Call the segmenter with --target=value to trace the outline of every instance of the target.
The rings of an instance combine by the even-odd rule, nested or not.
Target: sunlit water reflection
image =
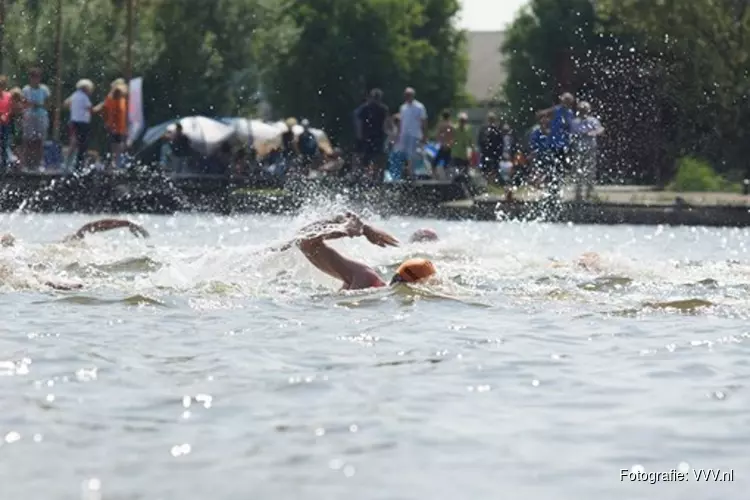
[[[385,250],[354,239],[333,243],[348,254],[371,263],[386,277],[404,257],[427,256],[436,263],[440,280],[422,288],[336,293],[336,284],[309,266],[297,251],[270,252],[265,249],[292,236],[295,228],[332,209],[325,207],[299,218],[186,216],[136,218],[153,234],[150,240],[135,240],[126,232],[92,236],[77,245],[56,243],[90,218],[79,216],[3,216],[1,229],[19,237],[17,247],[0,249],[0,498],[56,499],[351,498],[371,499],[588,498],[742,498],[749,483],[747,383],[750,372],[748,231],[649,227],[581,227],[560,225],[418,221],[405,219],[374,220],[406,242],[411,231],[427,225],[437,230],[442,241]],[[648,471],[668,471],[683,463],[696,468],[735,469],[734,483],[634,484],[620,481],[620,470],[641,466]],[[84,284],[77,292],[56,292],[45,285],[49,280]]]

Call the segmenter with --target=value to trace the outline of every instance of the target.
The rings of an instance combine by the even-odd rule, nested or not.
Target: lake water
[[[745,499],[750,485],[749,336],[750,232],[736,229],[568,226],[528,223],[490,223],[371,219],[405,241],[416,228],[428,226],[439,232],[442,241],[383,250],[358,239],[331,243],[346,254],[369,262],[387,277],[404,257],[429,256],[437,265],[439,280],[421,288],[338,293],[336,283],[311,267],[296,249],[277,254],[263,250],[290,237],[298,227],[338,207],[312,207],[301,217],[181,215],[175,217],[135,216],[153,235],[149,240],[135,240],[126,230],[94,235],[75,245],[55,243],[92,217],[64,215],[3,215],[0,232],[13,231],[19,244],[0,250],[0,499],[84,499],[434,499]],[[621,469],[655,472],[696,469],[735,470],[733,482],[706,482],[656,483],[621,481]],[[53,291],[43,284],[48,281],[85,284],[76,292]]]

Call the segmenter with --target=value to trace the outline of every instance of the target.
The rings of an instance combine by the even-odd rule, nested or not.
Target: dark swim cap
[[[410,239],[411,243],[412,242],[438,241],[438,237],[437,233],[431,229],[427,228],[423,228],[418,230],[413,233]]]

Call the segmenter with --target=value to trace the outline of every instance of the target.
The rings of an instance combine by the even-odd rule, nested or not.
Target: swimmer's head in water
[[[15,245],[15,238],[12,234],[8,233],[4,234],[0,237],[0,245],[3,247],[11,247]]]
[[[418,242],[422,242],[437,241],[438,237],[437,233],[431,229],[423,228],[416,231],[411,235],[410,240],[413,243]]]
[[[403,283],[403,282],[410,283],[421,282],[433,276],[436,272],[435,268],[430,260],[419,258],[415,258],[407,260],[400,265],[396,273],[391,280],[390,284]]]

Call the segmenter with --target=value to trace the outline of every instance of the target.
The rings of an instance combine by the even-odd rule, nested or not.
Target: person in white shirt
[[[574,134],[574,163],[576,182],[575,200],[582,201],[584,186],[586,191],[584,199],[590,199],[596,179],[596,172],[598,152],[597,138],[605,131],[599,119],[591,115],[591,107],[588,102],[582,101],[578,105],[579,116],[574,120],[572,130]]]
[[[415,99],[416,93],[413,88],[409,87],[404,90],[405,102],[401,105],[399,113],[400,119],[400,125],[398,137],[398,141],[395,148],[411,166],[416,158],[418,148],[422,143],[426,134],[427,116],[427,112],[425,107],[422,103]]]
[[[92,103],[90,97],[93,91],[94,87],[93,83],[87,79],[82,79],[76,85],[76,90],[66,101],[70,109],[70,122],[72,131],[75,136],[76,153],[75,166],[75,170],[81,170],[84,165],[85,156],[88,149],[88,142],[89,138],[92,109]]]

